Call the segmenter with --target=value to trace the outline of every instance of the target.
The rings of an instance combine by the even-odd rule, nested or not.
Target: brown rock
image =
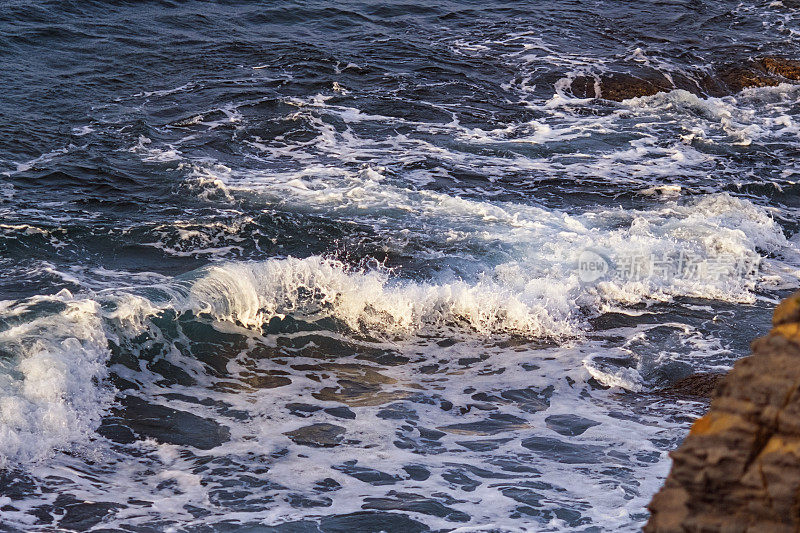
[[[800,61],[796,61],[783,58],[773,57],[765,57],[760,60],[760,62],[768,72],[788,79],[797,81],[800,80]]]
[[[753,355],[740,360],[717,387],[708,413],[696,421],[684,443],[672,454],[673,466],[664,486],[650,503],[651,519],[645,527],[645,532],[726,531],[800,531],[800,292],[786,299],[776,310],[773,321],[775,326],[769,334],[753,343]]]
[[[776,76],[771,74],[758,62],[749,62],[742,64],[722,67],[718,69],[717,77],[724,85],[727,90],[726,93],[730,94],[738,92],[747,87],[761,87],[778,85],[780,81]]]
[[[782,301],[776,308],[773,314],[773,318],[772,322],[774,326],[796,323],[800,322],[800,293],[796,293]]]
[[[657,93],[671,90],[675,88],[666,78],[659,74],[652,74],[639,76],[623,73],[611,73],[594,76],[580,76],[574,79],[571,85],[571,89],[574,95],[580,98],[601,98],[609,100],[618,101],[636,97],[653,95]]]
[[[785,82],[800,81],[800,62],[772,56],[768,56],[755,60],[749,60],[730,65],[725,65],[718,67],[716,76],[705,77],[702,84],[704,91],[711,95],[718,96],[735,93],[749,87],[757,87],[774,86]]]
[[[714,391],[724,376],[724,374],[718,373],[696,373],[679,380],[658,392],[661,395],[679,398],[698,399],[711,398]]]
[[[570,87],[574,96],[581,98],[599,98],[615,101],[620,101],[635,97],[648,96],[677,89],[683,89],[698,95],[723,96],[733,94],[749,87],[775,86],[781,83],[800,81],[800,61],[772,56],[767,56],[759,59],[718,66],[715,70],[715,74],[698,76],[699,81],[694,81],[676,74],[669,79],[661,73],[651,70],[637,70],[633,73],[608,73],[578,76],[572,82]]]

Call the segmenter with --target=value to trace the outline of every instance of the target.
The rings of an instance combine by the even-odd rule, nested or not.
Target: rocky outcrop
[[[695,94],[707,96],[722,96],[736,93],[747,87],[775,86],[784,82],[800,82],[800,62],[771,55],[754,60],[748,60],[734,64],[719,65],[711,74],[698,74],[692,77],[674,74],[668,77],[658,71],[640,69],[627,73],[613,72],[579,76],[573,79],[570,86],[573,95],[582,98],[600,98],[617,101],[679,89],[683,89]]]
[[[611,72],[593,76],[579,76],[572,81],[571,88],[573,95],[582,98],[601,98],[609,100],[618,101],[641,96],[649,96],[661,92],[669,91],[675,88],[673,84],[661,74],[654,72],[632,74],[628,73],[615,73]]]
[[[783,82],[795,82],[800,80],[800,62],[776,57],[765,57],[754,61],[747,61],[741,64],[724,66],[718,70],[716,82],[712,76],[704,79],[705,84],[712,95],[716,92],[720,95],[738,92],[747,87],[754,87],[775,86]]]
[[[654,497],[650,505],[651,517],[645,528],[645,532],[787,532],[800,530],[800,291],[781,303],[774,313],[773,328],[768,335],[752,342],[752,355],[738,361],[716,389],[708,413],[696,421],[684,443],[672,454],[673,466],[663,488]]]
[[[800,80],[800,61],[795,61],[774,57],[766,57],[761,60],[761,63],[766,70],[770,73],[776,75],[792,80]]]
[[[696,373],[681,379],[671,384],[667,387],[656,391],[656,394],[679,400],[707,400],[711,398],[713,393],[725,375],[720,373]]]

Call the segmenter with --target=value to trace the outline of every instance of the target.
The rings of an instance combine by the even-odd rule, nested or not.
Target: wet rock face
[[[624,73],[612,73],[595,76],[580,76],[574,79],[571,86],[572,91],[575,96],[581,98],[602,98],[607,100],[620,101],[636,97],[653,95],[659,92],[665,92],[676,88],[662,75],[655,72],[637,75]]]
[[[778,75],[790,80],[800,80],[800,61],[795,61],[781,58],[771,57],[766,57],[761,60],[761,63],[766,70],[772,74]]]
[[[698,95],[719,97],[736,93],[745,88],[754,87],[775,86],[781,83],[800,81],[800,61],[768,56],[755,60],[748,60],[735,64],[718,66],[712,74],[699,74],[693,79],[674,73],[668,77],[656,70],[638,70],[626,73],[615,72],[592,75],[578,76],[571,81],[570,89],[574,96],[581,98],[599,98],[615,101],[620,101],[636,97],[648,96],[677,89],[682,89]]]
[[[289,438],[297,444],[312,447],[334,447],[340,444],[346,431],[344,427],[326,423],[320,423],[307,426],[285,433]]]
[[[679,400],[690,400],[710,399],[719,384],[725,376],[725,374],[719,373],[696,373],[681,379],[658,391],[657,394]]]
[[[779,77],[772,75],[764,69],[762,65],[757,63],[747,63],[743,65],[734,65],[724,67],[718,71],[716,78],[710,77],[704,79],[704,84],[709,90],[708,92],[713,96],[721,96],[738,92],[749,87],[755,87],[776,86],[782,81]]]
[[[716,389],[708,414],[696,421],[684,443],[672,454],[673,466],[663,488],[654,497],[649,507],[653,515],[645,528],[646,532],[710,531],[797,531],[800,527],[800,291],[780,304],[773,317],[773,328],[769,334],[753,342],[753,354],[739,361]]]

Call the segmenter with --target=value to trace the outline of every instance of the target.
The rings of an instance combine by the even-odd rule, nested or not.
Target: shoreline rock
[[[692,374],[673,383],[668,386],[654,392],[659,395],[679,399],[706,400],[710,400],[716,388],[725,376],[723,373],[711,373],[706,372]]]
[[[673,465],[663,487],[653,498],[649,506],[652,516],[643,530],[648,533],[699,531],[755,531],[786,532],[800,530],[800,291],[783,301],[774,311],[772,331],[752,343],[752,355],[739,360],[716,388],[708,413],[695,422],[683,444],[672,453]]]
[[[658,71],[637,69],[631,72],[612,72],[594,75],[579,76],[572,80],[570,88],[574,96],[581,98],[599,98],[614,101],[620,101],[636,97],[649,96],[659,93],[682,89],[697,95],[719,97],[734,94],[748,87],[776,86],[782,83],[800,83],[800,61],[774,56],[766,56],[755,60],[748,60],[735,64],[721,65],[714,69],[714,74],[699,74],[695,80],[675,73],[668,76]]]

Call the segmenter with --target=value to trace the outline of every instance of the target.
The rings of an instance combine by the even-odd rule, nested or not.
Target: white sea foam
[[[535,336],[560,336],[574,332],[572,309],[552,300],[564,297],[545,284],[530,283],[525,292],[517,293],[493,281],[437,283],[422,283],[389,279],[385,272],[350,272],[339,262],[313,257],[304,260],[292,258],[255,263],[237,263],[210,267],[204,276],[192,285],[189,300],[191,308],[211,314],[217,319],[235,321],[251,327],[261,326],[273,317],[294,314],[311,319],[326,316],[336,318],[354,330],[375,333],[411,333],[435,326],[465,327],[478,333],[515,332]]]
[[[173,147],[160,148],[152,146],[152,140],[140,134],[137,144],[130,149],[130,152],[142,154],[144,161],[151,162],[161,162],[178,161],[182,159],[181,152]]]
[[[130,393],[229,425],[232,440],[209,452],[146,440],[132,445],[136,454],[108,448],[106,464],[91,465],[72,455],[38,465],[35,477],[87,501],[116,502],[123,508],[106,516],[104,527],[134,527],[174,521],[236,527],[237,521],[267,524],[361,510],[366,498],[419,493],[472,516],[472,522],[457,531],[511,530],[519,524],[520,504],[502,490],[535,487],[535,515],[523,520],[554,530],[577,528],[545,514],[553,509],[573,511],[607,529],[634,529],[668,467],[666,452],[686,428],[686,417],[699,411],[686,404],[631,413],[631,395],[605,394],[595,383],[636,391],[646,388],[648,365],[698,359],[725,349],[689,327],[679,331],[676,351],[649,342],[645,327],[597,331],[602,340],[565,341],[546,349],[500,343],[509,332],[530,338],[582,336],[590,318],[606,311],[646,315],[651,307],[630,305],[690,296],[729,302],[753,302],[762,289],[795,287],[800,276],[800,238],[787,236],[769,214],[776,210],[725,194],[694,195],[721,190],[718,150],[747,150],[778,141],[796,143],[798,128],[789,108],[797,103],[798,90],[792,86],[746,90],[732,98],[704,99],[679,91],[612,104],[571,98],[565,89],[573,76],[601,70],[615,58],[590,58],[553,49],[537,32],[503,33],[498,42],[452,41],[453,51],[462,56],[493,61],[505,52],[515,76],[502,87],[528,105],[520,122],[461,123],[459,105],[426,103],[439,122],[386,116],[347,106],[365,101],[356,81],[331,82],[324,95],[285,99],[274,108],[292,110],[274,120],[296,125],[301,135],[274,134],[242,104],[186,111],[186,119],[172,124],[193,132],[179,141],[130,140],[131,150],[147,164],[173,166],[187,178],[180,186],[218,209],[247,207],[236,221],[204,220],[191,212],[153,228],[147,244],[177,257],[202,255],[218,262],[178,278],[97,268],[92,265],[35,267],[87,291],[80,298],[65,293],[0,306],[0,465],[30,462],[95,437],[93,432],[113,397],[105,384],[109,340],[126,346],[139,365],[114,365],[110,371],[142,387]],[[242,263],[229,260],[247,251],[259,208],[354,223],[371,230],[387,251],[430,261],[435,269],[361,269],[326,257],[279,257]],[[378,415],[382,407],[352,405],[357,417],[344,423],[322,408],[342,404],[317,398],[322,387],[336,390],[366,361],[353,354],[322,350],[325,360],[292,347],[275,358],[257,353],[285,341],[314,343],[322,337],[400,353],[409,363],[380,369],[415,417],[408,424]],[[663,276],[581,283],[576,262],[587,247],[617,259],[681,254],[708,261],[723,259],[760,265],[751,275],[728,272],[715,280]],[[191,328],[183,325],[210,317],[218,334],[246,334],[248,351],[230,355],[213,374],[192,353]],[[625,210],[609,199],[590,209],[564,203],[564,211],[536,205],[535,181],[556,178],[567,192],[639,193],[631,203],[653,200],[650,206]],[[523,418],[522,429],[503,430],[493,452],[474,451],[462,443],[488,436],[456,429],[427,440],[432,428],[487,421],[494,414]],[[282,433],[313,422],[345,424],[347,444],[330,448],[300,447]],[[572,70],[548,102],[529,101],[541,62]],[[296,507],[287,501],[328,477],[339,483],[327,509]],[[547,408],[532,413],[511,401],[479,401],[476,396],[552,389]],[[585,463],[569,464],[556,452],[533,453],[519,443],[532,436],[575,446]],[[395,477],[385,492],[334,468],[350,460]],[[267,335],[264,325],[286,315],[308,321],[324,318],[325,330]],[[223,137],[233,124],[237,164],[210,159],[204,133]],[[150,357],[162,357],[197,378],[197,385],[166,385]],[[599,424],[570,437],[551,428],[548,416],[577,414]],[[254,368],[290,376],[292,384],[259,390],[235,379],[253,376]],[[179,105],[191,105],[190,92],[208,88],[197,82],[170,90],[140,93],[135,99],[181,98]],[[663,70],[668,60],[648,49],[630,48],[621,57]],[[7,237],[53,233],[19,221],[0,226]],[[47,493],[21,501],[0,500],[26,512],[54,500]],[[435,529],[453,529],[453,520],[408,512]],[[319,410],[295,417],[286,406],[297,401],[319,403]],[[426,481],[410,480],[403,466],[422,465],[432,473]],[[23,173],[62,155],[58,150],[17,167]],[[21,529],[33,516],[4,510]],[[531,202],[493,200],[530,193]],[[451,480],[457,477],[480,481],[470,489]],[[712,313],[715,306],[692,306],[694,312]],[[10,199],[15,189],[6,183],[0,193]],[[331,321],[351,331],[330,332]],[[337,75],[357,66],[336,64]],[[629,340],[615,349],[611,336]],[[477,185],[458,181],[475,174]],[[211,515],[197,517],[198,503]]]
[[[274,259],[258,262],[230,262],[211,265],[183,279],[162,283],[153,290],[127,292],[104,290],[92,300],[76,298],[64,292],[51,300],[64,309],[26,320],[0,333],[4,350],[15,357],[5,362],[0,450],[5,460],[36,460],[52,450],[87,438],[109,401],[108,393],[97,383],[105,374],[108,323],[116,335],[134,336],[146,330],[149,318],[167,309],[204,315],[257,330],[274,317],[290,315],[309,321],[329,316],[355,331],[382,336],[412,335],[447,328],[453,333],[479,334],[516,333],[531,337],[568,337],[582,334],[586,318],[615,306],[687,296],[733,301],[754,301],[753,289],[778,282],[795,283],[799,253],[768,214],[750,202],[722,194],[681,205],[672,201],[649,211],[600,210],[576,216],[530,207],[492,204],[423,193],[416,220],[451,228],[440,236],[457,250],[479,242],[507,248],[506,253],[485,259],[461,280],[451,274],[425,280],[404,279],[401,272],[355,270],[334,260],[319,257]],[[586,247],[601,247],[617,255],[684,251],[708,258],[730,255],[740,260],[753,260],[771,254],[754,277],[707,280],[673,278],[602,282],[592,287],[581,286],[576,270],[577,255]],[[363,196],[372,215],[384,219],[402,211],[398,191],[386,186]],[[605,378],[612,375],[588,363],[586,368],[606,384],[637,388],[631,376],[618,376],[612,384]],[[7,304],[3,316],[21,316],[26,309],[47,299],[39,298],[23,304]],[[344,201],[332,209],[350,209]],[[100,302],[110,303],[101,313]],[[305,198],[308,188],[295,198]],[[353,197],[345,192],[339,198]]]
[[[119,333],[132,336],[143,331],[149,317],[170,308],[181,312],[204,313],[257,330],[275,316],[294,315],[307,321],[329,316],[352,330],[382,336],[405,336],[442,330],[482,335],[514,333],[532,337],[565,337],[581,335],[587,318],[619,306],[686,296],[751,303],[758,289],[797,285],[799,261],[797,239],[789,239],[764,208],[727,194],[710,194],[694,200],[680,198],[683,188],[660,186],[678,200],[656,202],[649,209],[628,210],[599,207],[575,214],[524,204],[473,199],[438,191],[410,189],[388,169],[368,164],[355,172],[342,165],[311,164],[300,170],[233,169],[215,162],[180,160],[194,178],[190,185],[214,201],[231,202],[244,195],[275,208],[359,222],[373,228],[391,250],[413,246],[414,254],[435,259],[443,267],[438,274],[410,280],[403,271],[359,270],[323,257],[269,259],[261,262],[218,263],[178,281],[159,280],[164,298],[156,302],[137,291],[104,290],[97,300],[58,297],[67,310],[42,316],[4,331],[1,339],[12,359],[6,362],[0,449],[4,461],[35,460],[51,450],[87,439],[110,401],[104,388],[94,382],[102,380],[107,353],[105,329],[109,321],[120,326]],[[704,260],[730,256],[733,260],[761,264],[753,276],[730,276],[712,280],[654,276],[641,280],[604,281],[592,286],[582,285],[575,266],[579,256],[586,248],[599,248],[615,258],[687,253]],[[726,109],[676,93],[627,104],[652,109],[661,106],[712,106],[707,115],[727,120]],[[199,233],[179,221],[176,228],[177,243],[200,238],[210,254],[224,249],[220,242]],[[353,162],[363,155],[361,141],[330,130],[330,154],[351,141]],[[631,153],[608,156],[609,165],[642,157],[640,150],[670,150],[641,143]],[[156,242],[151,244],[180,256],[186,247]],[[695,154],[689,150],[669,156],[679,166]],[[619,376],[618,385],[636,388],[635,376]],[[589,364],[584,367],[602,382],[609,375]],[[498,136],[507,133],[464,130],[465,135]],[[113,303],[113,311],[99,311],[100,301]]]
[[[3,308],[3,314],[12,324],[20,317],[19,323],[0,331],[0,346],[5,354],[0,363],[0,469],[9,462],[27,462],[43,459],[54,449],[67,447],[74,442],[87,440],[93,433],[112,395],[101,382],[107,373],[106,364],[109,353],[97,303],[89,299],[74,297],[65,290],[53,297],[37,297],[20,304],[9,304]],[[58,312],[36,311],[43,307],[56,307]],[[38,314],[31,320],[21,319],[28,313]]]
[[[472,201],[426,191],[415,193],[416,215],[405,228],[405,243],[417,238],[432,248],[449,249],[438,259],[462,267],[463,278],[450,273],[426,280],[403,279],[402,272],[353,270],[342,263],[320,257],[272,259],[266,261],[216,264],[197,273],[176,306],[185,311],[202,312],[250,327],[259,327],[275,316],[296,315],[308,319],[332,317],[356,331],[393,334],[413,333],[432,327],[466,328],[481,333],[514,332],[536,337],[575,335],[581,330],[583,320],[612,306],[689,296],[729,301],[754,301],[754,289],[796,283],[800,255],[794,242],[786,239],[779,225],[763,210],[748,201],[720,193],[681,205],[673,201],[645,211],[601,210],[573,216],[540,208]],[[576,267],[579,254],[587,248],[604,249],[608,255],[623,259],[682,254],[709,261],[722,259],[761,267],[757,272],[722,272],[718,278],[668,276],[610,280],[590,286],[581,285]],[[285,189],[284,200],[319,210],[332,195],[331,211],[358,211],[377,224],[395,225],[413,201],[392,186],[373,187],[380,179],[368,174],[337,189],[292,184]],[[435,237],[426,233],[430,227],[448,228]],[[459,261],[464,255],[473,257],[473,262]],[[491,248],[501,248],[505,252],[492,254]]]
[[[616,257],[651,256],[678,253],[691,254],[701,260],[715,261],[725,257],[735,262],[758,263],[764,255],[777,256],[763,260],[762,275],[748,278],[730,276],[714,280],[648,278],[644,284],[601,284],[597,294],[615,300],[634,302],[653,297],[688,295],[737,301],[752,300],[751,290],[761,285],[767,286],[777,280],[791,284],[799,258],[797,248],[765,209],[749,201],[722,193],[707,195],[694,200],[681,200],[682,187],[674,185],[661,185],[642,190],[643,194],[659,194],[661,200],[648,209],[627,210],[597,207],[578,215],[524,204],[472,199],[436,191],[409,189],[382,168],[366,166],[357,172],[324,166],[313,166],[299,172],[227,171],[217,174],[206,167],[204,171],[228,195],[255,195],[267,203],[294,212],[303,212],[356,221],[371,226],[385,239],[385,246],[399,250],[413,242],[416,255],[428,253],[474,286],[476,278],[518,291],[527,284],[542,282],[558,283],[568,293],[578,285],[574,267],[582,250],[595,246]],[[680,164],[697,151],[690,148],[683,152],[674,152],[672,160]],[[642,153],[607,157],[609,167],[619,163],[618,157],[634,160]]]
[[[683,90],[676,90],[651,96],[633,98],[623,102],[632,108],[680,116],[683,129],[692,131],[692,140],[697,138],[711,141],[715,138],[721,140],[727,137],[728,141],[735,145],[748,146],[754,142],[778,139],[786,135],[797,135],[798,129],[788,112],[787,105],[796,100],[800,91],[796,85],[783,84],[776,87],[748,89],[737,95],[721,98],[703,98]],[[778,100],[773,97],[779,95]]]
[[[474,173],[478,168],[489,184],[480,191],[485,197],[503,190],[502,179],[524,173],[534,183],[539,177],[568,176],[577,182],[582,179],[644,191],[664,184],[679,185],[687,192],[706,191],[732,179],[719,164],[717,152],[795,138],[799,130],[790,110],[798,95],[796,86],[784,85],[776,87],[748,89],[732,98],[702,98],[681,90],[628,100],[591,114],[582,113],[586,102],[556,94],[551,102],[529,102],[529,107],[541,116],[525,122],[500,124],[491,128],[461,125],[457,113],[444,106],[436,110],[452,118],[438,122],[417,122],[404,118],[371,114],[354,107],[331,103],[332,97],[318,94],[304,99],[291,98],[285,102],[297,109],[281,120],[299,123],[317,134],[309,140],[287,142],[283,136],[270,139],[244,137],[241,142],[252,150],[247,157],[266,166],[269,170],[219,168],[218,162],[186,159],[178,167],[189,170],[188,177],[207,195],[211,186],[257,187],[259,181],[275,181],[275,190],[282,184],[328,189],[360,167],[387,169],[382,173],[393,181],[420,186],[439,180],[457,181],[458,172]],[[436,161],[436,167],[416,168],[420,161]],[[568,153],[562,153],[562,146],[569,141],[572,145]],[[311,175],[317,178],[312,184],[306,180]],[[337,201],[337,196],[329,196],[328,202]],[[170,153],[176,146],[163,148]],[[620,135],[629,139],[621,143]],[[470,191],[461,184],[459,190]]]

